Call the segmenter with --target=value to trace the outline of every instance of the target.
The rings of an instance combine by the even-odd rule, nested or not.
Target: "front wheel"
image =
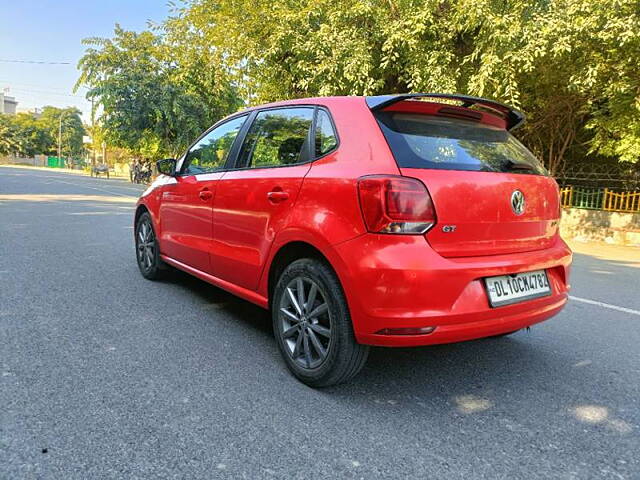
[[[141,273],[146,279],[153,280],[159,279],[162,275],[165,268],[165,264],[160,258],[159,247],[149,212],[144,212],[139,218],[136,224],[135,235],[136,256],[139,269]]]
[[[341,286],[335,274],[327,264],[315,259],[305,258],[293,262],[285,268],[275,287],[272,305],[272,315],[274,331],[279,349],[290,371],[302,382],[313,387],[323,387],[337,384],[350,380],[362,369],[368,356],[370,347],[356,343],[347,303]]]

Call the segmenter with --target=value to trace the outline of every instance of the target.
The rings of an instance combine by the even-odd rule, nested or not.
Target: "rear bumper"
[[[408,236],[400,238],[394,236],[367,234],[336,246],[345,271],[339,273],[344,285],[358,343],[383,346],[415,346],[457,342],[506,333],[546,320],[559,312],[567,301],[569,286],[569,270],[572,253],[559,236],[550,248],[531,252],[504,255],[458,258],[444,258],[433,251],[423,237]],[[552,289],[550,296],[496,308],[490,307],[482,278],[546,268]],[[436,327],[432,333],[421,335],[386,335],[378,333],[385,329]]]

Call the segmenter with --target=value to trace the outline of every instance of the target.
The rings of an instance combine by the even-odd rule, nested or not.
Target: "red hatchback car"
[[[524,121],[522,113],[494,101],[461,95],[410,94],[385,96],[314,98],[281,102],[248,109],[224,119],[203,134],[180,158],[158,161],[159,176],[139,200],[135,216],[135,237],[138,265],[145,278],[156,279],[167,266],[173,266],[271,311],[277,344],[290,371],[310,386],[327,386],[351,379],[364,366],[370,346],[421,346],[504,335],[550,318],[561,310],[567,301],[572,253],[559,235],[560,204],[557,185],[533,155],[508,132]]]

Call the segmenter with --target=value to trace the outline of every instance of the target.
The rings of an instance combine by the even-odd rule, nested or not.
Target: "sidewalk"
[[[0,167],[7,168],[26,169],[63,173],[79,175],[86,176],[90,176],[88,171],[74,169],[42,167],[25,165],[4,164],[0,164]],[[110,178],[122,180],[123,179],[129,180],[129,176],[119,175],[110,172],[109,176]],[[107,179],[103,174],[99,177],[102,178]]]
[[[613,245],[597,242],[580,242],[573,239],[565,239],[566,242],[575,253],[588,255],[602,259],[627,262],[634,266],[640,268],[640,247],[632,246]]]

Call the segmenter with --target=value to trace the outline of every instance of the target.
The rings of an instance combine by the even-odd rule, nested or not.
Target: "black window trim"
[[[233,154],[233,162],[229,161],[225,171],[235,171],[252,170],[257,171],[274,168],[286,168],[309,164],[334,152],[340,147],[340,140],[336,126],[330,111],[327,107],[315,104],[290,104],[254,109],[250,117],[243,127],[242,131],[238,135],[238,140],[242,134],[242,142],[238,143],[237,151],[233,151],[236,147],[235,142],[232,149]],[[272,110],[292,109],[293,108],[310,108],[314,109],[311,128],[309,129],[307,141],[307,160],[293,164],[256,167],[247,166],[237,167],[238,155],[250,127],[259,113]],[[328,115],[337,140],[336,145],[333,149],[320,156],[315,157],[315,137],[317,114],[318,110],[324,110]],[[228,158],[231,159],[231,153]]]
[[[198,138],[187,147],[183,156],[182,164],[180,170],[176,175],[182,177],[201,175],[226,171],[229,160],[233,156],[238,140],[245,129],[250,120],[252,121],[253,112],[240,111],[215,123],[201,134]],[[223,166],[221,168],[211,172],[203,173],[189,173],[185,172],[185,163],[190,150],[211,132],[229,122],[242,117],[247,117],[241,128],[238,132]]]
[[[312,128],[312,137],[313,141],[312,154],[313,161],[323,158],[328,155],[334,152],[339,148],[340,144],[340,139],[337,128],[334,121],[329,109],[323,106],[316,106],[316,110],[315,110]],[[331,126],[336,138],[336,145],[330,150],[319,156],[315,156],[315,145],[317,122],[317,118],[320,111],[324,111],[328,116]]]
[[[237,135],[228,154],[227,159],[223,167],[210,173],[215,173],[231,171],[254,170],[260,170],[268,168],[281,168],[292,167],[311,163],[335,152],[341,146],[341,140],[334,119],[329,108],[323,105],[303,103],[305,104],[295,104],[283,105],[261,108],[259,107],[249,111],[241,111],[224,118],[214,124],[200,135],[185,151],[180,171],[176,176],[182,177],[200,175],[205,174],[190,174],[184,172],[184,163],[189,152],[189,150],[213,130],[228,122],[244,116],[247,117],[243,125]],[[266,166],[257,168],[247,167],[236,167],[239,153],[248,132],[256,117],[260,112],[272,110],[289,109],[298,107],[311,108],[314,110],[311,129],[309,129],[307,142],[308,146],[307,156],[308,160],[291,165],[280,165]],[[322,155],[315,156],[315,138],[318,113],[321,109],[328,115],[333,130],[336,137],[336,145],[329,151]]]
[[[234,171],[253,170],[257,171],[269,168],[280,168],[293,167],[306,164],[315,160],[313,157],[311,147],[311,132],[314,130],[315,114],[316,105],[308,104],[292,104],[290,105],[284,105],[261,108],[254,109],[250,123],[243,135],[242,142],[238,145],[238,149],[235,153],[234,158],[227,171]],[[249,130],[258,115],[264,111],[294,109],[297,108],[305,108],[313,110],[312,117],[312,124],[307,134],[307,144],[306,161],[293,164],[281,165],[274,165],[257,167],[247,166],[237,166],[239,155]]]

